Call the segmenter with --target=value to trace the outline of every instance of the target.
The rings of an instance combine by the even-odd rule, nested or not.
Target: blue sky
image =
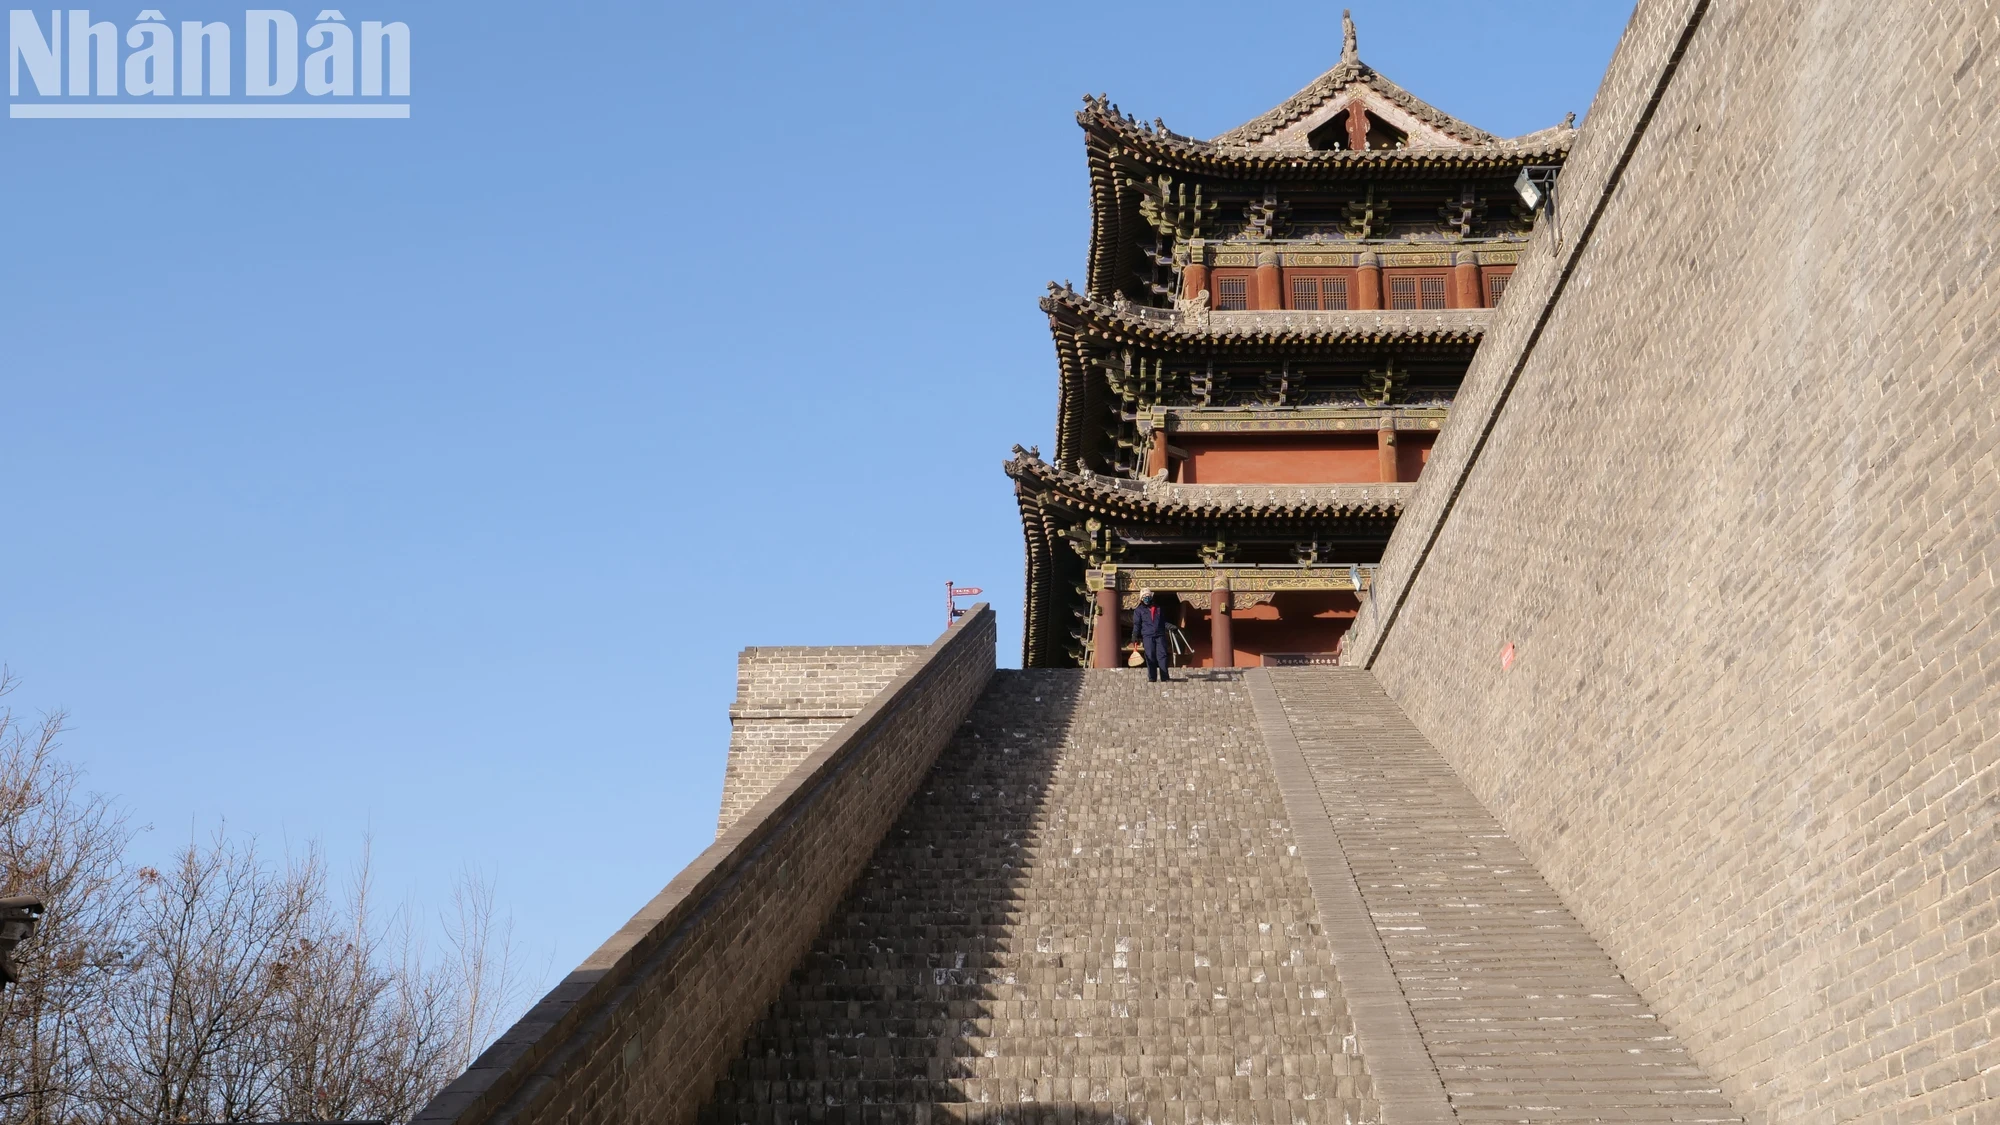
[[[412,118],[406,121],[1,121],[0,466],[8,544],[0,553],[0,657],[23,681],[15,706],[71,712],[68,752],[147,826],[138,858],[153,859],[221,820],[275,848],[316,836],[347,858],[371,830],[380,889],[430,910],[465,864],[494,873],[523,943],[558,974],[585,955],[713,838],[737,649],[748,644],[917,642],[936,635],[945,580],[983,586],[1002,616],[1001,661],[1018,661],[1022,545],[1002,460],[1014,442],[1052,447],[1056,369],[1038,299],[1047,281],[1084,276],[1087,174],[1073,113],[1086,91],[1197,137],[1218,133],[1273,106],[1338,60],[1341,9],[1323,4],[1205,5],[1147,4],[571,5],[392,3],[345,13],[412,26]],[[1416,94],[1495,133],[1519,134],[1585,111],[1631,8],[1630,0],[1359,2],[1361,56]],[[242,9],[204,3],[165,16],[242,21]],[[93,13],[128,26],[139,7]]]

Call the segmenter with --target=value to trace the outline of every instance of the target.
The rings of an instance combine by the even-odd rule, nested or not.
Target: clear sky
[[[540,4],[388,1],[345,14],[412,26],[412,117],[405,121],[0,121],[4,247],[0,254],[0,658],[24,681],[15,706],[70,710],[69,752],[147,825],[138,858],[154,859],[220,820],[273,846],[319,836],[340,859],[371,829],[381,890],[433,904],[467,863],[494,873],[521,940],[558,974],[582,957],[713,839],[737,649],[748,644],[919,643],[940,630],[944,581],[983,586],[1000,614],[1002,663],[1018,662],[1022,557],[1018,515],[1000,465],[1014,442],[1052,448],[1057,370],[1038,300],[1048,280],[1084,279],[1087,169],[1073,114],[1088,91],[1188,135],[1209,136],[1261,114],[1339,60],[1340,7],[1326,4]],[[1419,96],[1492,132],[1518,135],[1585,112],[1632,6],[1629,0],[1354,2],[1363,59]],[[242,8],[204,3],[165,16],[243,21]],[[139,7],[93,15],[130,25]]]

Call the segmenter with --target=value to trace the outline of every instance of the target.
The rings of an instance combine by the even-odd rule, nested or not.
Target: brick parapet
[[[764,1012],[987,683],[995,667],[995,620],[989,607],[975,607],[721,835],[719,839],[412,1119],[427,1125],[678,1125],[691,1121],[753,1022]]]
[[[739,653],[738,694],[730,710],[731,738],[717,829],[718,836],[881,691],[909,663],[927,650],[919,646],[752,646]]]
[[[1545,221],[1511,285],[1388,551],[1346,652],[1373,671],[1738,1106],[1755,1122],[1984,1122],[2000,1102],[1993,1013],[2000,1010],[2000,841],[1992,827],[2000,798],[2000,645],[1991,513],[2000,509],[2000,323],[1991,314],[2000,299],[2000,154],[1988,128],[2000,115],[2000,3],[1642,1],[1560,183],[1561,236]]]

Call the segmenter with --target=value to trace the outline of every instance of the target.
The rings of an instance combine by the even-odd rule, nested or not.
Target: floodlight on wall
[[[17,944],[32,937],[38,921],[44,912],[44,905],[38,898],[25,896],[0,898],[0,990],[19,981],[19,971],[9,955]]]
[[[1561,167],[1555,165],[1523,166],[1514,184],[1515,190],[1526,206],[1534,213],[1546,207],[1553,223],[1556,212],[1556,181]]]

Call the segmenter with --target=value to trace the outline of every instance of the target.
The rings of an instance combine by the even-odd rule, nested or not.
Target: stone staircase
[[[1367,672],[1350,668],[1254,672],[1269,678],[1322,805],[1308,815],[1326,816],[1456,1119],[1467,1122],[1741,1122],[1740,1116],[1459,777]]]
[[[702,1112],[704,1125],[872,1125],[958,1121],[1126,1125],[1444,1125],[1449,1122],[1740,1122],[1741,1118],[1440,756],[1364,671],[1256,669],[1192,673],[1185,682],[1149,686],[1133,671],[1001,671],[994,679]]]
[[[1381,1117],[1331,964],[1331,955],[1240,672],[1157,686],[1128,671],[1001,671],[702,1112],[712,1125],[963,1121],[1277,1124],[1378,1122]]]

